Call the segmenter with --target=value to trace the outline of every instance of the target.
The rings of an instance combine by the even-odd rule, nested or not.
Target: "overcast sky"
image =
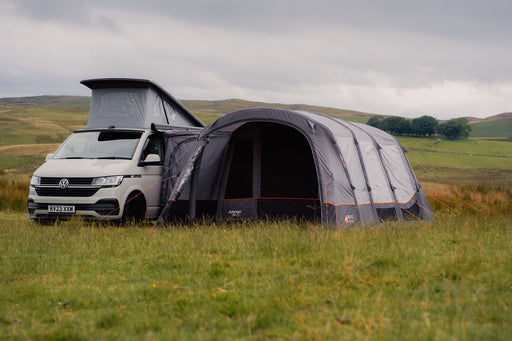
[[[111,77],[133,77],[153,80],[178,98],[211,100],[237,98],[257,101],[319,105],[381,114],[414,117],[430,115],[440,118],[467,116],[485,117],[512,110],[512,0],[402,0],[331,0],[247,0],[135,0],[0,0],[0,97],[44,95],[90,95],[90,90],[78,83],[81,79]]]

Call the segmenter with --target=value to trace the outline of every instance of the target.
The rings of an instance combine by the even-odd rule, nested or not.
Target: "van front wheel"
[[[126,223],[127,222],[138,222],[142,221],[145,217],[146,209],[146,202],[144,197],[141,192],[134,192],[129,195],[126,201],[123,213],[122,221]]]

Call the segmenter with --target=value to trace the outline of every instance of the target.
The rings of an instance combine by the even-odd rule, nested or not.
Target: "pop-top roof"
[[[159,125],[164,125],[176,127],[204,127],[203,122],[199,119],[174,97],[158,85],[149,80],[128,78],[103,78],[84,80],[80,82],[92,90],[91,106],[87,128],[91,129],[106,128],[112,126],[119,128],[150,128],[152,123]]]

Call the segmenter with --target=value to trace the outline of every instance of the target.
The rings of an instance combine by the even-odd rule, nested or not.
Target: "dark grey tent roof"
[[[402,147],[396,138],[380,130],[363,124],[353,123],[311,112],[266,108],[254,108],[239,111],[223,116],[202,130],[190,151],[191,156],[188,164],[170,188],[163,188],[168,194],[169,199],[157,224],[170,220],[174,216],[185,213],[193,218],[206,212],[221,218],[246,217],[263,217],[298,212],[298,216],[320,217],[323,224],[329,226],[340,226],[359,221],[375,221],[390,216],[401,219],[405,217],[432,218],[434,214],[412,170]],[[184,206],[188,206],[187,210],[180,212]]]
[[[165,125],[179,127],[204,127],[203,123],[192,113],[169,93],[153,82],[143,79],[121,78],[86,79],[80,82],[92,90],[92,96],[90,113],[87,128],[105,128],[111,126],[122,128],[150,128],[152,123],[159,125]]]

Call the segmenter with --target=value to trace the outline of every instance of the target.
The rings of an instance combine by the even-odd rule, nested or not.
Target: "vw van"
[[[162,179],[165,170],[166,140],[173,134],[163,134],[162,131],[189,131],[191,135],[200,131],[204,124],[177,100],[159,86],[148,80],[119,78],[88,79],[81,82],[92,90],[91,106],[87,128],[72,133],[53,154],[47,155],[45,163],[36,170],[31,179],[28,200],[29,218],[45,223],[78,215],[86,218],[98,220],[138,220],[158,217],[162,207],[160,194]]]

